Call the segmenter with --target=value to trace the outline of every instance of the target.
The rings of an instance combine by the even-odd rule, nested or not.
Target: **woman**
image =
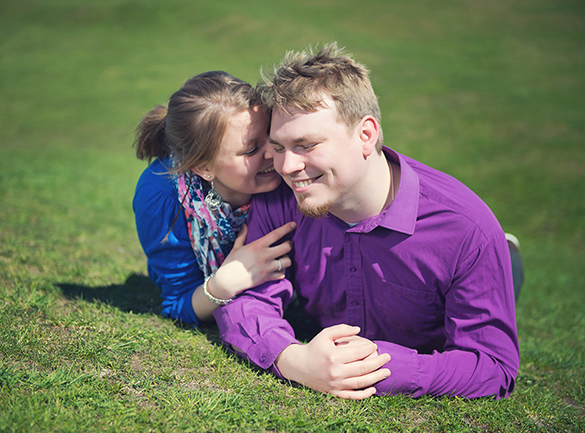
[[[163,315],[194,325],[212,318],[213,311],[242,291],[267,281],[284,278],[285,269],[292,264],[286,254],[291,250],[290,242],[275,243],[295,228],[294,222],[287,224],[249,245],[244,245],[247,229],[244,223],[252,195],[276,189],[281,180],[274,170],[271,158],[266,152],[268,121],[261,109],[259,97],[250,85],[224,72],[214,71],[198,75],[185,82],[171,97],[167,106],[157,106],[144,116],[137,128],[135,145],[138,159],[156,160],[143,172],[138,183],[133,203],[139,238],[148,260],[149,277],[162,289]]]

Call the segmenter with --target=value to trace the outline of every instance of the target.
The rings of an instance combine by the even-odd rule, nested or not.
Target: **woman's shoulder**
[[[174,189],[172,176],[169,172],[169,159],[162,160],[156,159],[144,170],[139,179],[137,184],[136,191],[138,191],[146,188],[150,190],[165,192],[174,194]]]
[[[148,166],[143,172],[139,179],[137,184],[133,201],[133,207],[136,214],[146,213],[159,215],[161,211],[169,214],[177,211],[179,204],[172,177],[168,172],[168,160],[161,161],[157,159]]]
[[[157,160],[144,170],[138,182],[132,204],[134,212],[137,231],[141,242],[146,253],[152,248],[158,248],[161,241],[167,234],[170,228],[174,226],[173,236],[180,241],[187,240],[186,245],[190,245],[188,241],[187,223],[183,212],[179,212],[180,208],[180,202],[174,187],[172,177],[168,173],[166,161]]]

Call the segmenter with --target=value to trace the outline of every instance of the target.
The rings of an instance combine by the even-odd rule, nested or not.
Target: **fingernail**
[[[294,230],[295,229],[297,225],[296,222],[291,222],[291,226]]]

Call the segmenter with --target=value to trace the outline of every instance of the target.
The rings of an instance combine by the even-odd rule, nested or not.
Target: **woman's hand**
[[[276,229],[246,246],[245,243],[248,229],[246,224],[243,225],[236,239],[232,250],[215,274],[208,282],[207,289],[214,297],[222,299],[229,299],[243,291],[261,284],[267,281],[283,279],[285,275],[285,271],[291,264],[290,258],[286,255],[291,249],[291,242],[287,241],[277,245],[274,244],[297,227],[295,222],[290,222]]]

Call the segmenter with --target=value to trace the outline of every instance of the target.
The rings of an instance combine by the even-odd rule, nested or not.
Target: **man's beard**
[[[324,204],[313,206],[303,204],[305,198],[302,194],[297,197],[297,207],[300,212],[304,215],[308,217],[315,218],[321,218],[329,214],[331,208],[333,203],[329,202]]]

